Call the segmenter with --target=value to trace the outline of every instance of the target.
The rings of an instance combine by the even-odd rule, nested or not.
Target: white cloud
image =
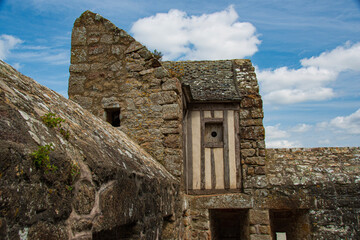
[[[9,35],[4,34],[0,35],[0,58],[1,60],[5,60],[10,53],[10,51],[16,47],[17,45],[22,43],[23,41],[20,39],[16,37]]]
[[[321,53],[319,57],[312,57],[308,59],[302,59],[301,64],[306,67],[309,66],[317,67],[323,69],[332,69],[333,71],[340,72],[348,70],[359,71],[360,69],[360,42],[352,45],[349,41],[343,46],[339,46],[331,51],[329,52],[325,52]]]
[[[319,127],[324,128],[332,128],[336,130],[345,131],[346,133],[353,134],[360,134],[360,109],[358,109],[358,110],[351,114],[347,116],[339,116],[335,118],[334,118],[328,122],[323,122],[318,125]]]
[[[289,104],[307,101],[314,100],[316,101],[329,99],[334,96],[334,91],[330,88],[313,88],[311,89],[284,89],[273,91],[270,92],[263,97],[264,101],[264,102],[268,103],[279,104]]]
[[[320,101],[330,99],[336,95],[333,90],[329,85],[332,82],[336,81],[340,72],[351,70],[352,71],[360,71],[360,42],[355,44],[346,43],[344,46],[339,46],[331,51],[320,54],[320,56],[300,60],[302,67],[299,69],[289,69],[285,67],[278,68],[274,70],[261,70],[257,69],[257,75],[260,83],[264,101],[267,104],[289,104],[310,101]]]
[[[15,63],[11,65],[15,68],[15,69],[19,71],[19,69],[23,66],[19,63]]]
[[[294,142],[286,140],[271,140],[266,142],[266,147],[269,148],[289,148],[300,147],[299,143],[298,142]]]
[[[11,57],[11,59],[17,61],[13,64],[16,69],[20,69],[23,65],[22,63],[27,62],[45,62],[54,65],[58,65],[69,64],[70,60],[69,52],[67,50],[59,49],[53,49],[49,47],[43,46],[31,46],[22,44],[24,41],[16,37],[9,35],[4,34],[0,36],[0,59],[4,60]],[[16,49],[17,50],[12,52],[10,51]]]
[[[323,145],[328,145],[332,142],[328,139],[321,139],[323,140],[319,140],[318,143],[318,144]]]
[[[164,55],[164,60],[175,59],[179,58],[195,60],[204,59],[222,59],[241,58],[252,55],[258,50],[257,45],[261,43],[256,34],[256,29],[251,23],[238,21],[238,16],[233,6],[229,6],[226,10],[209,14],[204,14],[200,16],[189,16],[184,12],[179,10],[173,9],[166,13],[159,13],[154,16],[141,19],[134,23],[131,30],[135,38],[150,48],[160,50]]]
[[[29,62],[43,62],[47,64],[56,65],[62,65],[69,64],[70,62],[70,56],[68,51],[61,49],[53,49],[45,47],[39,46],[25,46],[20,49],[22,51],[18,51],[12,55],[12,58],[22,62],[22,63]]]
[[[288,136],[288,133],[285,131],[280,129],[280,124],[278,124],[274,126],[265,126],[266,138],[269,139],[276,139],[283,138]]]
[[[309,131],[312,127],[311,125],[305,124],[299,124],[297,125],[291,129],[292,132],[301,133],[303,133]]]
[[[301,143],[297,141],[288,141],[290,140],[286,139],[290,137],[290,135],[287,131],[280,129],[280,124],[278,124],[274,126],[265,126],[266,140],[266,147],[271,148],[287,148],[300,147]]]

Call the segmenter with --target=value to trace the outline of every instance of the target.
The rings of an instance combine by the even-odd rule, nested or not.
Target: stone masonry
[[[278,234],[292,240],[315,239],[360,239],[360,148],[266,149],[261,96],[253,67],[250,60],[160,62],[140,43],[100,15],[86,11],[75,22],[72,34],[71,58],[68,100],[21,74],[0,60],[0,240],[17,239],[61,239],[84,240],[141,239],[219,239],[276,240]],[[236,188],[210,189],[199,188],[197,192],[186,192],[184,173],[187,167],[183,152],[188,150],[184,140],[187,136],[186,118],[189,108],[200,108],[207,104],[217,109],[207,109],[207,117],[203,117],[205,110],[198,110],[201,128],[209,121],[230,123],[214,113],[227,107],[234,112],[233,132],[236,157],[236,177],[240,176],[242,186]],[[47,155],[49,163],[36,164],[34,153],[50,143],[54,149]],[[64,120],[61,127],[48,127],[43,118],[49,112]],[[230,162],[229,157],[223,154],[220,163]],[[215,164],[210,156],[211,169]],[[57,167],[55,171],[49,170],[51,166]],[[203,138],[199,143],[205,146]]]
[[[242,239],[259,240],[276,239],[276,233],[286,232],[287,239],[359,239],[359,180],[357,176],[359,172],[359,148],[289,149],[265,149],[262,102],[253,66],[249,60],[242,60],[160,62],[143,46],[127,34],[99,15],[87,11],[75,22],[72,37],[72,54],[70,70],[69,91],[70,98],[106,121],[106,108],[120,108],[120,128],[165,166],[168,171],[178,178],[183,190],[183,135],[182,124],[188,102],[204,103],[231,102],[239,104],[239,128],[241,169],[242,185],[242,192],[206,195],[184,195],[182,223],[184,227],[178,239],[210,239],[215,236],[223,236],[220,230],[236,220],[240,225],[228,230]],[[170,239],[174,235],[172,231],[163,230],[163,239]],[[184,93],[186,86],[190,88],[190,93]],[[176,225],[170,224],[168,229]]]
[[[124,31],[118,28],[109,21],[97,14],[86,11],[75,21],[72,36],[71,61],[69,87],[69,98],[73,100],[97,116],[106,119],[105,110],[109,108],[120,108],[120,129],[127,134],[149,153],[165,166],[175,176],[180,177],[182,172],[182,144],[181,140],[182,128],[182,108],[181,85],[178,79],[169,75],[156,58],[142,45]]]
[[[107,239],[108,235],[136,239],[157,239],[165,231],[170,238],[177,238],[178,231],[176,226],[180,226],[182,211],[179,182],[160,164],[125,134],[82,108],[77,104],[67,99],[21,74],[0,60],[0,217],[0,239],[23,239],[54,240],[70,239],[74,240],[97,239]],[[47,154],[50,163],[57,168],[49,171],[46,164],[36,165],[32,153],[39,151],[39,146],[51,146],[53,150]],[[49,127],[42,118],[49,113],[53,113],[56,117],[64,120],[61,127]],[[170,226],[175,235],[166,229]],[[38,160],[47,161],[39,155]]]
[[[262,121],[263,117],[262,101],[259,92],[259,88],[254,70],[250,60],[244,59],[238,59],[234,60],[204,61],[193,61],[161,62],[167,68],[171,76],[178,77],[183,84],[190,85],[192,95],[194,99],[199,102],[222,101],[235,101],[239,103],[240,107],[239,125],[240,129],[240,141],[242,173],[244,181],[244,187],[248,192],[252,189],[265,187],[267,183],[265,176],[265,133]]]

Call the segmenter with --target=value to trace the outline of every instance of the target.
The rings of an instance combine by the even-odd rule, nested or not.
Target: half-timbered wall
[[[208,193],[223,192],[224,190],[233,191],[238,191],[241,187],[241,173],[239,141],[239,107],[235,104],[226,104],[202,105],[198,104],[191,107],[187,112],[185,133],[186,139],[186,158],[185,171],[186,187],[189,193],[199,193],[204,194]]]

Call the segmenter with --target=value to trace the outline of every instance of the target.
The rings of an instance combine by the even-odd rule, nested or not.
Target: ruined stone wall
[[[195,239],[207,239],[211,234],[211,209],[237,209],[244,210],[243,217],[249,220],[245,221],[247,231],[247,239],[260,239],[264,240],[275,239],[274,232],[279,224],[292,234],[287,239],[359,239],[360,235],[360,214],[360,147],[352,148],[272,149],[266,149],[265,183],[269,183],[262,188],[255,188],[250,192],[234,194],[220,194],[196,196],[187,196],[185,226],[191,236]]]
[[[169,76],[169,74],[146,48],[126,33],[107,20],[97,14],[87,11],[75,21],[72,36],[71,60],[69,86],[69,98],[73,100],[89,111],[105,120],[105,108],[120,108],[120,128],[156,159],[160,162],[175,176],[180,177],[182,173],[182,124],[182,109],[181,86],[177,78]]]
[[[103,239],[114,239],[114,236],[123,239],[159,239],[162,233],[172,239],[182,238],[178,226],[181,226],[182,207],[180,199],[180,183],[159,163],[121,131],[111,126],[73,102],[67,99],[17,72],[4,62],[0,61],[0,239],[74,239]],[[40,151],[38,146],[50,146],[53,150],[36,157],[31,155]],[[61,126],[50,126],[57,118],[63,119]],[[44,116],[49,113],[56,114],[44,121]]]
[[[268,208],[273,209],[307,209],[313,239],[360,239],[360,199],[360,147],[344,148],[282,149],[267,149],[267,175],[269,182],[269,194],[265,203]]]

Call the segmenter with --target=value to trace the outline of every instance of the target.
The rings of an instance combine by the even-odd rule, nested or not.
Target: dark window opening
[[[114,240],[133,239],[138,239],[136,238],[140,236],[139,235],[135,230],[136,222],[132,222],[134,223],[131,223],[114,227],[112,229],[100,231],[101,232],[94,232],[92,238],[94,240]]]
[[[211,136],[215,138],[216,136],[217,138],[217,132],[215,131],[214,130],[211,134]]]
[[[120,125],[120,108],[112,108],[108,109],[105,109],[106,115],[106,121],[110,123],[111,125],[115,127],[119,127]]]
[[[270,210],[271,227],[274,240],[283,240],[290,239],[294,240],[307,239],[310,235],[310,227],[308,219],[308,210]]]
[[[248,217],[248,211],[243,209],[209,209],[210,215],[210,221],[211,239],[216,240],[236,240],[240,239],[241,240],[248,239],[249,234],[248,231],[249,226]]]

